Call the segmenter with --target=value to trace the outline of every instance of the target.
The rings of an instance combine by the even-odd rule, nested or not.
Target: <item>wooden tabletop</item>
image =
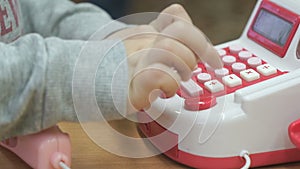
[[[171,168],[180,169],[189,168],[171,160],[163,155],[158,155],[150,158],[136,159],[121,157],[117,156],[106,151],[101,148],[91,141],[85,133],[79,124],[75,123],[61,123],[59,125],[62,130],[69,133],[72,141],[72,169],[111,169],[130,168],[134,168],[138,169],[142,168],[167,169]],[[30,169],[30,167],[15,155],[12,153],[1,147],[0,148],[0,169]],[[114,121],[109,124],[120,132],[129,136],[136,137],[140,137],[135,124],[126,120],[121,120],[117,121]],[[262,167],[269,169],[300,169],[300,163],[293,163],[291,164],[278,165],[269,167]],[[115,144],[113,139],[111,144]]]

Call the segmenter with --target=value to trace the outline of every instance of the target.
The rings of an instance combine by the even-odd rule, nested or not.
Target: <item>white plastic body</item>
[[[298,29],[291,43],[285,56],[281,58],[253,41],[247,37],[247,32],[257,11],[261,1],[258,1],[248,22],[240,38],[217,46],[215,47],[220,49],[233,44],[238,44],[242,46],[281,71],[289,71],[289,73],[276,77],[236,91],[236,92],[223,96],[217,98],[217,105],[209,109],[200,111],[189,111],[184,108],[184,99],[177,95],[171,98],[165,99],[157,99],[146,112],[162,126],[172,132],[178,135],[178,150],[195,155],[214,158],[238,156],[242,150],[246,150],[251,154],[268,152],[272,151],[290,149],[295,147],[290,141],[288,135],[288,127],[290,123],[300,117],[300,61],[296,56],[296,51],[300,36],[300,26]],[[271,1],[290,10],[300,15],[300,1],[290,0],[273,0]],[[163,114],[158,118],[160,112]]]

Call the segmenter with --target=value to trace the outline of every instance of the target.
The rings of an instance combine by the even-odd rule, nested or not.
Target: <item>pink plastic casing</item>
[[[60,169],[59,164],[60,161],[64,162],[66,165],[71,166],[71,143],[68,134],[62,133],[60,129],[56,126],[35,134],[18,137],[12,138],[4,141],[0,143],[4,147],[15,153],[17,155],[33,168],[36,169]]]

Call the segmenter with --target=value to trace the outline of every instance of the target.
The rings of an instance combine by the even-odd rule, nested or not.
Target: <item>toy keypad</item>
[[[257,56],[253,55],[250,51],[236,44],[225,48],[218,50],[218,52],[225,66],[221,69],[214,70],[207,64],[202,63],[198,63],[198,68],[192,73],[192,77],[189,81],[181,83],[181,87],[177,92],[177,94],[185,99],[185,109],[194,111],[208,109],[216,104],[216,98],[234,92],[239,89],[249,86],[280,75],[285,74],[266,62]]]

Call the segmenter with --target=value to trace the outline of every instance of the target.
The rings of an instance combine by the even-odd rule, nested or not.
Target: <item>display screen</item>
[[[259,14],[253,26],[253,30],[259,34],[280,46],[284,46],[287,41],[292,29],[293,25],[292,23],[267,11],[263,9],[261,9]]]

